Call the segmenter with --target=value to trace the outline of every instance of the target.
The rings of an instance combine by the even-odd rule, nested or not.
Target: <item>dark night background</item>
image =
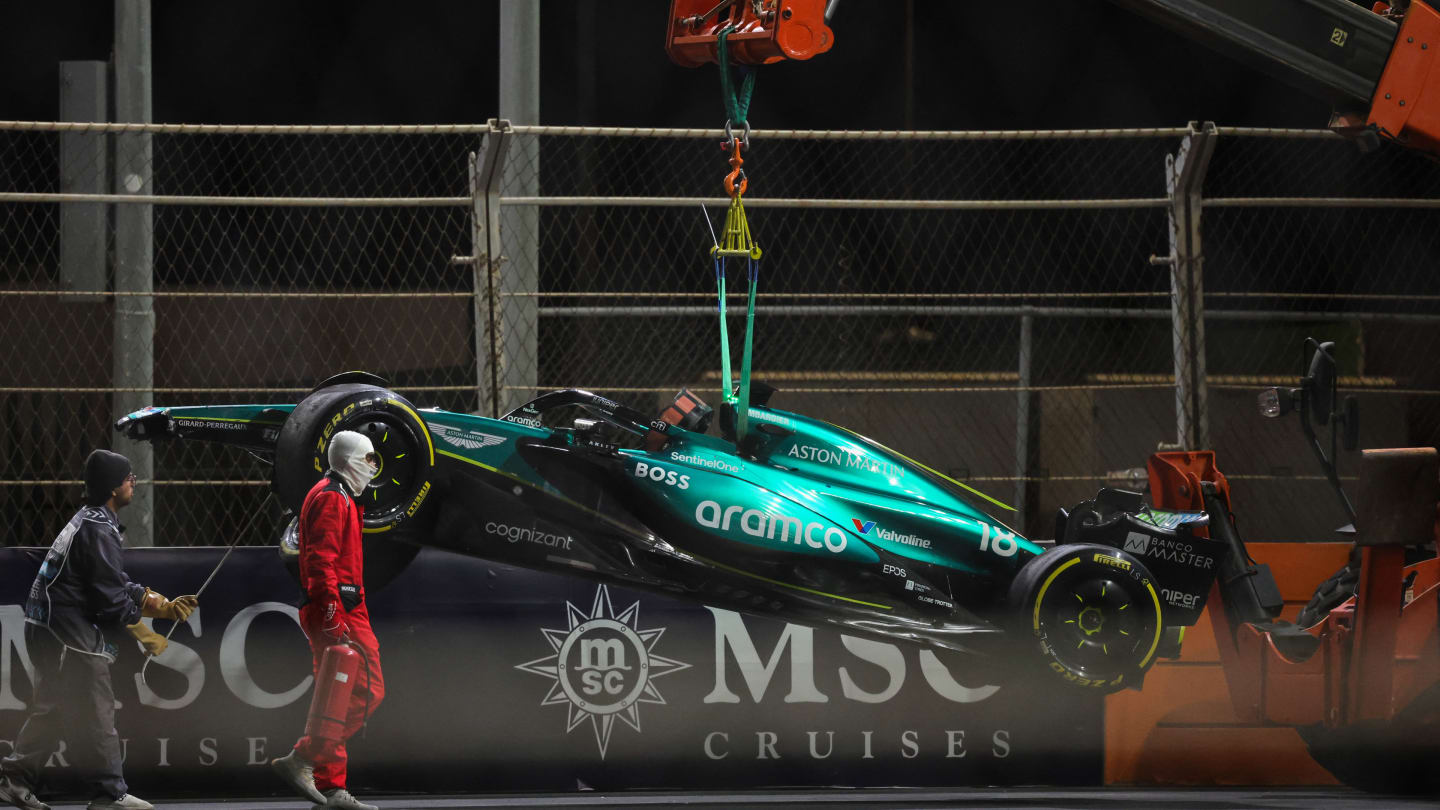
[[[1189,120],[1212,120],[1223,125],[1321,127],[1330,107],[1102,0],[1029,0],[1023,3],[949,0],[842,0],[835,18],[836,47],[811,61],[769,66],[760,74],[750,119],[760,128],[982,129],[1180,126]],[[498,111],[498,1],[337,2],[153,3],[154,121],[169,123],[300,124],[381,124],[482,123]],[[563,125],[718,126],[723,120],[715,69],[686,69],[670,64],[662,47],[668,0],[609,2],[542,0],[541,5],[541,123]],[[105,60],[111,48],[113,3],[108,0],[9,1],[0,4],[0,119],[53,121],[58,115],[58,67],[60,60]],[[906,93],[907,8],[913,8],[913,96]]]
[[[1181,127],[1193,119],[1228,126],[1322,128],[1332,106],[1105,0],[841,0],[834,21],[835,47],[811,60],[763,67],[748,117],[756,128],[992,130]],[[499,113],[499,0],[152,2],[153,121],[198,124],[482,124]],[[785,211],[767,215],[767,227],[787,236],[789,254],[768,244],[774,290],[809,292],[815,278],[844,293],[1163,290],[1167,280],[1147,256],[1164,248],[1164,214],[1046,212],[968,215],[963,226],[935,227],[936,215],[845,211],[813,217],[821,225],[791,226]],[[369,212],[307,222],[295,211],[237,219],[204,207],[174,206],[159,220],[159,285],[326,286],[444,285],[459,277],[447,260],[465,249],[465,222],[435,218],[432,209],[391,222]],[[1434,214],[1426,209],[1279,211],[1234,208],[1207,215],[1207,292],[1275,293],[1282,298],[1224,299],[1221,307],[1351,311],[1353,299],[1288,299],[1288,293],[1433,294]],[[725,121],[716,69],[674,66],[663,51],[670,0],[533,0],[541,5],[541,124],[718,128]],[[1000,142],[960,150],[896,144],[874,147],[882,182],[857,192],[844,168],[870,152],[789,144],[768,154],[793,156],[795,170],[768,172],[761,196],[978,199],[1161,196],[1165,140],[1136,145],[1115,139],[1080,150],[1039,152]],[[163,175],[166,194],[435,196],[461,193],[467,136],[431,136],[435,158],[399,137],[332,141],[310,152],[277,148],[276,136],[249,136],[241,146],[221,148],[199,138],[156,139],[174,165],[204,168]],[[1011,369],[1019,338],[1009,321],[874,318],[858,329],[837,319],[823,332],[796,321],[770,332],[772,368],[920,372]],[[694,290],[695,246],[703,234],[694,211],[646,214],[645,226],[658,234],[640,251],[625,210],[548,215],[543,263],[550,291]],[[1205,189],[1210,196],[1436,196],[1440,176],[1397,147],[1368,158],[1345,143],[1229,138]],[[0,0],[0,120],[54,120],[58,115],[59,61],[109,58],[115,0]],[[469,321],[461,318],[455,334],[438,331],[401,343],[395,357],[324,358],[326,369],[271,363],[271,347],[314,341],[319,333],[216,330],[212,352],[255,359],[254,374],[216,367],[189,344],[160,360],[169,385],[302,385],[343,367],[410,369],[401,385],[440,385],[470,379]],[[695,380],[710,360],[710,324],[685,316],[646,326],[657,342],[707,346],[704,357],[677,350],[660,370],[648,355],[612,351],[634,343],[634,324],[615,317],[582,335],[575,321],[547,332],[547,340],[587,351],[545,351],[544,379],[592,383],[602,364],[612,386]],[[637,185],[676,197],[715,192],[716,152],[660,161],[638,148],[593,151],[557,141],[545,158],[546,193],[633,194]],[[1036,338],[1045,384],[1078,386],[1092,372],[1165,374],[1173,367],[1168,323],[1058,322]],[[1392,375],[1420,393],[1406,414],[1365,424],[1405,424],[1406,444],[1432,444],[1440,426],[1433,396],[1435,366],[1412,361],[1435,345],[1432,328],[1374,323],[1360,329],[1324,327],[1342,336],[1344,374]],[[1211,374],[1293,374],[1305,325],[1255,329],[1226,322],[1210,330]],[[1114,460],[1056,455],[1035,468],[1067,475],[1129,468],[1172,429],[1167,417],[1140,431],[1126,415],[1103,427],[1135,446],[1106,445]],[[997,475],[1010,471],[1009,412],[999,410],[998,449],[969,449],[956,474]],[[1276,445],[1250,471],[1280,477],[1313,473],[1310,459]],[[84,457],[76,450],[69,461],[18,459],[3,479],[57,479]],[[1235,419],[1215,423],[1249,451],[1254,414],[1249,392],[1229,399]],[[44,189],[55,179],[50,162],[19,158],[0,165]],[[109,325],[86,322],[92,365],[105,363]],[[899,423],[858,424],[844,413],[834,418],[875,435],[900,435]],[[47,242],[27,234],[13,244],[41,246],[33,265],[48,267]],[[172,323],[209,323],[204,310],[184,310]],[[402,166],[379,186],[370,166]],[[54,364],[36,360],[33,378],[50,379]],[[1419,299],[1392,305],[1402,313],[1434,305]],[[261,313],[278,324],[319,322]],[[1286,9],[1298,0],[1253,0]],[[1298,536],[1262,528],[1258,538]],[[419,321],[395,309],[396,324]]]

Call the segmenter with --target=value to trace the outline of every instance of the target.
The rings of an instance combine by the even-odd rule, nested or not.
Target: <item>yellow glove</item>
[[[145,597],[141,606],[141,613],[142,617],[170,619],[179,622],[186,621],[198,605],[198,598],[193,595],[180,596],[174,600],[170,600],[158,593],[147,588]]]
[[[132,625],[128,625],[127,629],[130,633],[143,647],[147,655],[157,656],[164,652],[168,645],[168,640],[142,623],[137,623]]]

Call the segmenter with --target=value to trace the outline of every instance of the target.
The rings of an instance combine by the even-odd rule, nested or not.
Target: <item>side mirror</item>
[[[1261,390],[1257,398],[1257,404],[1260,415],[1269,418],[1279,418],[1296,409],[1300,393],[1299,389],[1272,387]]]
[[[1338,374],[1333,342],[1321,342],[1308,337],[1304,343],[1306,352],[1314,351],[1308,359],[1308,368],[1300,387],[1292,391],[1300,416],[1301,426],[1307,441],[1318,460],[1352,524],[1356,521],[1355,510],[1341,486],[1337,467],[1338,453],[1342,441],[1348,451],[1358,446],[1358,402],[1354,396],[1347,396],[1343,403],[1337,402]],[[1284,389],[1276,389],[1275,396],[1268,399],[1263,393],[1260,402],[1262,414],[1279,416],[1286,410],[1283,400]],[[1329,426],[1329,454],[1323,449],[1314,425]]]
[[[1309,415],[1321,426],[1328,424],[1334,411],[1335,404],[1336,366],[1333,356],[1334,342],[1319,343],[1311,360],[1308,375],[1302,383]]]

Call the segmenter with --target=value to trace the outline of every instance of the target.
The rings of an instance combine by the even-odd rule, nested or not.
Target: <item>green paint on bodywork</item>
[[[884,554],[966,572],[982,573],[1018,567],[1044,550],[989,515],[973,496],[1000,507],[1005,505],[897,452],[846,429],[794,413],[753,405],[749,410],[750,434],[743,443],[754,455],[738,456],[731,442],[669,425],[661,451],[619,450],[619,464],[655,509],[667,513],[669,521],[730,542],[821,560],[874,563]],[[419,415],[429,426],[437,454],[493,471],[522,484],[560,495],[517,451],[516,439],[547,439],[554,431],[503,420],[437,410],[420,410]],[[279,425],[293,404],[179,407],[167,409],[172,418]]]
[[[1016,569],[1042,550],[965,498],[973,490],[853,432],[802,415],[753,405],[750,409],[754,458],[741,458],[720,438],[669,428],[667,447],[660,453],[625,451],[631,462],[626,468],[633,476],[642,462],[649,474],[658,466],[668,471],[657,478],[636,475],[656,504],[669,509],[674,517],[733,541],[825,559],[874,560],[874,548],[905,558],[976,573],[1012,566]],[[689,477],[689,486],[682,490],[668,475],[671,470]],[[802,520],[800,543],[794,543],[793,522]],[[818,522],[806,538],[803,531]]]
[[[294,408],[294,404],[254,405],[182,406],[162,409],[173,419],[246,423],[279,426]],[[132,417],[144,416],[144,412],[135,412]]]

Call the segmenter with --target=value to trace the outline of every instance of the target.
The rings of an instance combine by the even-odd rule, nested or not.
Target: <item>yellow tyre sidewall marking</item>
[[[427,443],[427,448],[431,467],[435,464],[435,449],[426,423],[416,412],[397,399],[387,399],[387,402],[400,408],[411,417],[415,420],[416,425],[421,429]]]
[[[1047,577],[1040,589],[1035,601],[1032,626],[1034,631],[1038,633],[1040,629],[1040,610],[1046,592],[1053,582],[1060,574],[1081,561],[1081,557],[1075,557],[1060,566]]]
[[[435,449],[427,425],[416,412],[397,399],[388,397],[384,402],[403,411],[413,419],[426,440],[429,462],[432,470],[435,463]],[[416,498],[412,503],[406,517],[410,517],[419,507],[430,494],[431,483],[428,479],[422,482],[420,490]],[[381,527],[371,528],[362,528],[362,534],[377,534],[389,531],[397,527],[404,519]]]
[[[1155,609],[1155,633],[1149,649],[1139,665],[1142,670],[1149,664],[1158,648],[1158,643],[1163,631],[1161,602],[1148,578],[1144,583]]]

